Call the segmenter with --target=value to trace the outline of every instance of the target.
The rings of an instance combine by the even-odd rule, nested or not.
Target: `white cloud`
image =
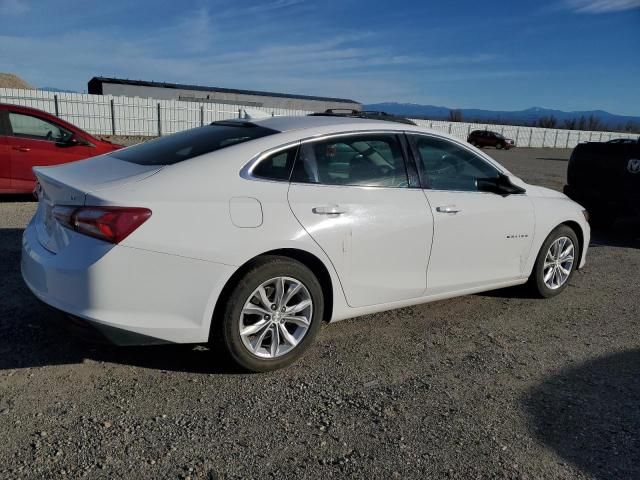
[[[364,31],[352,32],[327,31],[320,35],[309,36],[309,25],[299,21],[283,22],[279,11],[292,8],[314,8],[300,0],[273,0],[254,7],[261,20],[248,28],[237,7],[207,6],[187,16],[170,19],[165,25],[157,26],[152,32],[131,30],[123,33],[117,25],[83,30],[71,29],[49,34],[0,33],[0,44],[11,48],[0,49],[0,64],[6,70],[22,75],[36,85],[85,90],[87,81],[93,76],[106,76],[315,95],[349,97],[364,101],[392,98],[402,101],[425,96],[423,84],[444,83],[456,76],[481,79],[488,75],[511,76],[513,72],[500,72],[501,59],[495,55],[475,52],[456,55],[421,52],[408,52],[378,41],[376,33]],[[56,45],[56,51],[70,54],[51,55],[51,45]],[[237,9],[240,16],[236,22],[233,17]]]
[[[0,0],[0,15],[20,15],[25,13],[29,11],[29,7],[24,0]]]
[[[640,0],[566,0],[567,5],[573,10],[580,13],[587,13],[594,14],[616,12],[640,8]]]

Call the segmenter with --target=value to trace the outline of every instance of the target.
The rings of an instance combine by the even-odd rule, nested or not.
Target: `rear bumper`
[[[106,344],[112,344],[120,346],[141,345],[155,345],[173,343],[168,341],[142,335],[126,330],[109,326],[71,315],[65,312],[56,309],[45,303],[41,302],[48,310],[51,314],[49,320],[53,323],[76,337],[91,343]]]
[[[69,245],[61,252],[54,254],[43,248],[37,239],[33,221],[23,233],[21,270],[24,281],[37,298],[46,304],[69,315],[88,322],[112,342],[124,345],[158,343],[200,343],[208,340],[211,317],[220,291],[235,269],[226,265],[109,244],[72,232]]]

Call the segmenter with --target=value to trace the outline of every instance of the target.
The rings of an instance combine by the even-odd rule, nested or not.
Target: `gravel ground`
[[[595,232],[586,268],[575,275],[566,293],[549,300],[530,299],[522,289],[502,290],[378,314],[325,326],[305,358],[286,370],[260,375],[239,374],[220,362],[214,352],[192,347],[115,348],[82,342],[51,322],[51,315],[33,299],[19,276],[20,235],[35,206],[14,197],[0,204],[0,478],[171,478],[216,479],[255,478],[545,478],[640,478],[640,294],[640,240],[637,226],[621,225],[607,234]],[[516,149],[509,152],[486,150],[526,180],[559,189],[563,185],[568,150]]]

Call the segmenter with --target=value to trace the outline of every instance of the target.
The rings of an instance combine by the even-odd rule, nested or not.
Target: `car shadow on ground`
[[[551,161],[557,161],[564,162],[568,162],[569,159],[567,158],[549,157],[536,157],[536,160]]]
[[[575,465],[587,474],[599,479],[628,478],[640,478],[640,401],[640,350],[631,350],[602,357],[562,371],[531,390],[521,400],[529,418],[531,431],[539,440],[552,449],[565,460]]]
[[[618,221],[611,226],[606,228],[602,228],[592,227],[591,247],[609,246],[640,249],[640,220],[636,219],[625,219]]]
[[[224,355],[201,346],[181,345],[167,345],[136,347],[118,347],[86,340],[65,326],[61,316],[39,303],[23,282],[20,272],[20,258],[22,229],[0,229],[0,324],[0,370],[7,370],[56,365],[77,364],[87,360],[129,365],[159,370],[209,374],[229,374],[242,373]]]
[[[0,201],[2,203],[8,203],[37,202],[33,194],[2,194]]]

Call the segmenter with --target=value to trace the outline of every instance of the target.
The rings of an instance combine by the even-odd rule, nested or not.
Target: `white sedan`
[[[212,342],[227,350],[234,362],[254,372],[276,369],[293,362],[309,346],[322,323],[462,295],[527,283],[538,296],[550,297],[563,291],[576,268],[583,266],[591,233],[583,208],[559,192],[526,184],[478,149],[442,133],[394,122],[325,116],[271,118],[252,122],[239,120],[218,122],[76,163],[37,169],[39,207],[23,236],[22,275],[37,298],[76,319],[86,320],[116,344]]]

